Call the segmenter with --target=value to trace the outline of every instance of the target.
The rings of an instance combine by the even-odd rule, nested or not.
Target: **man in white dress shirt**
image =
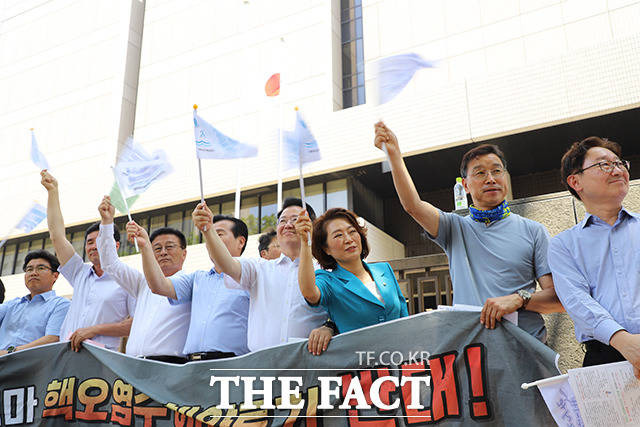
[[[59,337],[61,341],[69,339],[74,350],[79,351],[82,341],[90,339],[112,350],[118,350],[121,337],[129,335],[136,299],[128,295],[102,267],[96,244],[98,232],[98,224],[94,224],[85,231],[85,252],[90,263],[85,263],[66,237],[63,217],[60,209],[58,181],[44,169],[41,173],[41,182],[48,192],[47,219],[50,237],[56,253],[61,265],[58,269],[74,289],[71,304],[61,328]],[[119,234],[116,228],[112,231],[117,249],[119,246]]]
[[[279,258],[271,260],[260,258],[233,258],[212,225],[213,214],[205,204],[199,204],[193,212],[194,223],[203,233],[208,251],[217,268],[225,273],[225,287],[249,290],[250,302],[248,325],[248,346],[250,351],[256,351],[261,349],[286,343],[292,340],[310,338],[310,352],[314,341],[329,342],[324,336],[330,337],[334,331],[321,325],[329,318],[327,312],[320,306],[313,307],[307,304],[300,291],[298,283],[298,273],[300,246],[300,240],[297,236],[294,224],[303,209],[301,200],[291,198],[284,201],[283,208],[278,214],[277,236],[282,253]],[[308,204],[307,209],[311,218],[315,217],[313,210]]]
[[[113,219],[116,211],[111,203],[109,196],[105,196],[99,208],[101,218],[100,231],[97,240],[98,249],[104,270],[111,274],[126,291],[137,299],[133,322],[126,349],[128,355],[171,363],[185,363],[186,359],[183,351],[188,330],[192,304],[171,305],[165,297],[153,294],[149,288],[143,273],[125,264],[118,258],[113,233]],[[175,229],[166,227],[154,231],[150,237],[153,252],[165,276],[169,277],[183,274],[181,270],[186,256],[186,240],[182,232]]]

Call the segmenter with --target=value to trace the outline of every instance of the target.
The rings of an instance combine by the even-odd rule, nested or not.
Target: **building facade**
[[[215,211],[233,214],[236,185],[242,189],[240,216],[248,223],[252,236],[245,256],[257,256],[257,235],[275,224],[280,129],[293,128],[294,106],[299,108],[319,143],[323,160],[304,166],[307,199],[319,212],[335,206],[350,207],[369,222],[377,243],[372,259],[394,259],[440,252],[400,207],[389,175],[380,168],[384,155],[373,146],[373,123],[382,118],[397,136],[421,196],[444,210],[453,209],[452,190],[462,153],[475,143],[492,141],[506,152],[515,200],[559,192],[559,158],[571,142],[596,133],[620,142],[631,164],[640,159],[640,79],[640,0],[222,0],[216,1],[142,0],[6,0],[0,4],[0,118],[0,188],[7,207],[0,212],[0,224],[9,241],[0,250],[0,275],[8,288],[7,297],[24,294],[21,269],[27,250],[51,247],[44,223],[27,235],[11,229],[34,199],[45,205],[46,195],[29,155],[29,128],[34,128],[40,146],[60,184],[62,208],[71,241],[81,254],[86,226],[98,219],[97,205],[114,183],[110,169],[122,144],[131,135],[148,151],[165,150],[175,172],[152,186],[132,207],[133,218],[151,230],[166,225],[182,229],[190,242],[187,268],[207,268],[208,260],[189,216],[200,196],[193,135],[192,106],[197,103],[199,114],[227,135],[259,146],[259,157],[234,161],[202,160],[205,198]],[[381,57],[413,51],[436,63],[435,68],[421,71],[395,100],[379,107],[366,102],[371,65]],[[284,197],[299,195],[297,170],[282,171]],[[267,98],[263,86],[273,72],[281,75],[280,95]],[[131,245],[124,244],[120,253],[132,264],[139,262]],[[72,294],[61,279],[59,294]],[[116,220],[121,230],[127,218]],[[640,177],[633,165],[632,178]]]

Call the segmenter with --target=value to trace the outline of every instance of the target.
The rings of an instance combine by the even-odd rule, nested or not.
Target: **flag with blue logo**
[[[153,183],[171,173],[173,169],[167,158],[166,153],[162,150],[156,150],[153,154],[149,154],[142,146],[138,144],[130,136],[121,150],[114,170],[116,177],[117,183],[124,197],[128,198],[145,192]]]
[[[381,59],[372,65],[373,80],[375,83],[374,89],[378,90],[374,95],[374,99],[378,98],[373,102],[378,105],[383,104],[392,100],[402,91],[412,78],[417,71],[423,68],[430,68],[434,67],[434,63],[426,60],[416,53],[406,53],[387,57]]]
[[[34,202],[30,209],[18,223],[15,228],[24,231],[26,234],[34,229],[45,219],[47,215],[46,208],[38,203]]]
[[[258,151],[257,147],[235,140],[225,135],[199,116],[194,108],[193,118],[194,124],[194,132],[196,148],[196,154],[199,159],[231,159],[251,157],[257,156]]]
[[[33,129],[31,131],[31,158],[33,162],[40,170],[49,169],[49,165],[45,157],[39,149]]]
[[[318,144],[306,123],[302,117],[299,111],[296,111],[296,123],[293,131],[283,131],[283,170],[288,170],[301,167],[304,164],[320,160],[321,156]]]

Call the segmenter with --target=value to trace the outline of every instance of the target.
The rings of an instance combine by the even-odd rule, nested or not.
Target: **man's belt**
[[[211,352],[200,352],[189,354],[187,357],[189,361],[210,360],[228,358],[237,356],[232,352],[226,352],[215,351]]]

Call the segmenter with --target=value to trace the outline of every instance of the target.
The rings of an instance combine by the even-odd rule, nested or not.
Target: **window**
[[[6,245],[4,249],[4,256],[2,262],[2,268],[1,275],[10,275],[13,273],[13,269],[14,261],[16,253],[16,245],[15,244],[11,245]]]
[[[276,229],[277,223],[276,219],[277,213],[277,193],[269,193],[261,196],[261,230],[260,232],[264,233],[268,228]]]
[[[343,108],[347,108],[365,103],[364,61],[363,40],[362,9],[361,0],[341,0],[341,30],[342,52],[342,82]]]
[[[241,201],[240,218],[246,223],[248,230],[249,235],[259,233],[259,201],[258,197],[241,197]]]
[[[347,183],[347,179],[340,179],[342,180],[329,181],[326,185],[327,200],[327,204],[326,208],[328,209],[336,207],[349,208],[348,202]]]

